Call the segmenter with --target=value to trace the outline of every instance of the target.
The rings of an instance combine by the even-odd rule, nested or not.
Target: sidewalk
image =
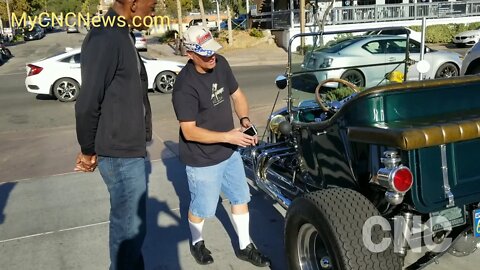
[[[220,50],[219,54],[223,55],[229,62],[231,66],[246,66],[269,65],[287,65],[287,52],[282,48],[272,45],[272,46],[241,48],[236,49],[226,48],[226,50]],[[170,60],[182,62],[186,62],[189,58],[186,56],[174,55],[175,50],[167,44],[160,44],[155,36],[148,39],[148,50],[147,52],[150,56],[164,60]]]
[[[108,269],[108,216],[109,206],[107,190],[98,172],[90,174],[84,173],[71,173],[7,183],[0,185],[0,264],[2,270],[35,269],[61,270],[86,269]],[[184,169],[174,153],[161,153],[172,158],[152,161],[149,179],[149,190],[147,226],[148,230],[144,251],[147,269],[259,269],[237,258],[233,255],[238,245],[235,231],[229,217],[229,202],[223,201],[217,208],[217,219],[210,219],[206,221],[204,237],[207,245],[211,250],[215,261],[212,265],[200,267],[189,253],[189,231],[186,217],[189,201],[189,195]],[[251,222],[251,237],[258,247],[270,257],[274,263],[271,269],[286,269],[283,248],[283,216],[272,206],[273,202],[251,187],[252,199],[250,204]]]

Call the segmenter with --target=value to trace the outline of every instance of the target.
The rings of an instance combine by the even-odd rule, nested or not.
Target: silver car
[[[461,70],[461,75],[465,75],[480,74],[480,43],[478,43],[468,51],[467,52],[463,61],[462,67]]]
[[[316,72],[315,75],[318,82],[322,81],[329,78],[340,78],[351,82],[361,87],[372,87],[378,85],[387,83],[386,75],[396,70],[404,73],[404,64],[398,62],[405,60],[407,41],[405,37],[381,35],[382,36],[355,36],[333,44],[331,46],[311,51],[306,53],[302,66],[304,70],[330,69]],[[459,75],[461,64],[461,55],[453,52],[435,50],[425,47],[424,59],[428,62],[430,67],[428,71],[424,74],[424,78],[428,79],[457,76]],[[407,80],[418,80],[419,76],[416,66],[416,62],[420,60],[420,43],[410,39],[409,44],[410,59],[414,60],[415,63],[408,68],[407,76]],[[326,84],[325,86],[335,87],[337,85],[333,85]]]

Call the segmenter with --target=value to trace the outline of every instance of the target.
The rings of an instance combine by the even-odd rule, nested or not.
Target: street
[[[42,40],[28,42],[10,48],[15,56],[0,68],[0,107],[2,112],[0,116],[0,151],[5,154],[0,163],[0,182],[70,172],[73,167],[75,155],[78,151],[74,128],[75,121],[74,114],[74,103],[62,103],[49,96],[27,93],[24,82],[26,76],[25,64],[51,55],[65,49],[65,47],[79,47],[83,38],[83,34],[68,34],[64,32],[49,34]],[[249,99],[253,113],[258,116],[258,126],[265,125],[267,114],[262,112],[270,111],[274,98],[277,92],[274,82],[277,75],[284,72],[284,66],[243,66],[233,68],[240,85]],[[171,105],[171,95],[167,95],[151,92],[150,95],[153,117],[155,133],[163,138],[168,134],[168,140],[177,141],[178,130],[173,109]],[[159,153],[152,151],[152,159],[160,158]],[[170,123],[169,128],[164,130],[165,123]],[[281,99],[280,104],[286,104]]]

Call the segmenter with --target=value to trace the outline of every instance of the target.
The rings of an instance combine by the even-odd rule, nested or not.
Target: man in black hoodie
[[[75,171],[93,172],[97,165],[110,194],[110,210],[109,241],[111,265],[109,269],[145,269],[141,250],[146,232],[146,213],[147,179],[145,165],[147,153],[146,142],[151,140],[151,112],[147,92],[147,77],[145,68],[134,46],[135,39],[131,33],[131,27],[142,31],[147,28],[142,23],[145,17],[154,16],[156,0],[116,0],[111,8],[97,25],[92,27],[82,43],[81,60],[82,87],[75,106],[77,138],[82,151],[77,156]]]

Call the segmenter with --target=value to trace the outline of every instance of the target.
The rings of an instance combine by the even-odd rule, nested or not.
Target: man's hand
[[[226,133],[227,141],[227,142],[234,145],[243,146],[241,147],[253,146],[257,144],[258,140],[257,136],[250,136],[242,132],[242,129],[234,129]]]
[[[93,172],[95,169],[97,165],[97,155],[85,155],[82,153],[77,154],[76,163],[74,170],[75,171],[89,172]]]

